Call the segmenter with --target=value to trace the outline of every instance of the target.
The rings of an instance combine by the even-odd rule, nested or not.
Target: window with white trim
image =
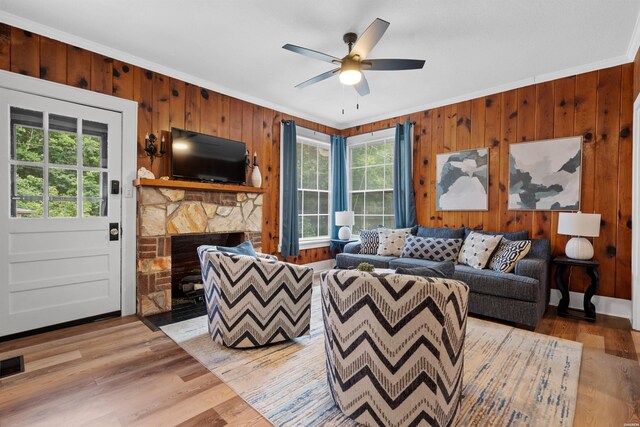
[[[388,129],[354,137],[347,138],[347,153],[350,209],[354,211],[355,221],[352,233],[357,234],[363,229],[375,228],[379,226],[394,227],[393,186],[393,161],[395,138],[395,129]]]
[[[297,175],[296,182],[298,190],[298,217],[299,245],[301,249],[306,249],[316,247],[328,246],[330,238],[329,232],[331,207],[330,189],[331,185],[331,152],[330,135],[298,126],[296,130],[297,140]]]

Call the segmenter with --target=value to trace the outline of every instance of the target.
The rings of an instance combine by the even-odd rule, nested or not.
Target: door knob
[[[109,240],[111,241],[115,241],[119,240],[120,229],[119,228],[119,223],[110,223],[109,228],[109,235],[110,233]]]

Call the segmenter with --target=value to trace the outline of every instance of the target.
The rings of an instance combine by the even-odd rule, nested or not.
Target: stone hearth
[[[138,190],[137,290],[137,312],[144,316],[171,310],[171,236],[183,234],[224,233],[243,232],[246,239],[250,240],[259,251],[261,244],[262,214],[262,194],[247,192],[232,193],[228,192],[142,187]]]

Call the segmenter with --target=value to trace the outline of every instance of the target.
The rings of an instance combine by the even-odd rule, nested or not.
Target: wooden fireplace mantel
[[[189,190],[214,191],[241,193],[265,193],[266,189],[241,185],[214,183],[207,183],[191,181],[170,180],[152,179],[141,178],[133,180],[133,185],[136,187],[154,187],[173,188]]]

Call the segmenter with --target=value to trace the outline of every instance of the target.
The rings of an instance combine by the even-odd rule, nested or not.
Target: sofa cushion
[[[365,254],[376,255],[378,250],[379,242],[379,235],[377,229],[370,230],[360,230],[360,254]]]
[[[406,267],[410,268],[415,267],[433,267],[439,264],[437,261],[428,260],[424,259],[406,258],[394,258],[389,261],[389,268],[393,269],[397,269],[399,267]]]
[[[468,265],[478,269],[482,269],[486,266],[499,243],[502,238],[502,235],[489,235],[472,232],[465,240],[459,255],[458,260],[459,263]]]
[[[538,289],[540,285],[538,280],[528,277],[520,276],[510,273],[502,273],[486,269],[480,270],[469,266],[457,264],[453,278],[462,281],[467,284],[472,292],[482,294],[533,302],[537,301],[539,293]]]
[[[493,270],[505,273],[511,272],[515,267],[516,263],[525,257],[531,249],[531,240],[511,241],[503,238],[491,259],[489,263],[489,268]]]
[[[453,239],[425,238],[409,235],[405,239],[404,246],[401,255],[402,258],[411,258],[426,259],[436,261],[450,261],[457,262],[458,255],[462,243],[462,239]]]
[[[464,230],[464,237],[465,239],[473,232],[489,235],[502,235],[506,239],[514,241],[521,240],[527,240],[529,237],[529,231],[527,230],[520,231],[514,232],[504,232],[496,231],[498,232],[488,231],[478,230],[478,231],[465,227]]]
[[[428,227],[418,226],[416,231],[411,233],[419,237],[428,238],[452,238],[456,239],[465,237],[465,228],[448,228]]]
[[[416,267],[398,267],[395,271],[396,274],[405,274],[426,277],[453,278],[455,270],[455,263],[452,261],[445,261],[431,267],[422,266]]]
[[[400,256],[402,252],[405,242],[405,238],[410,234],[411,228],[397,229],[381,228],[378,229],[379,239],[379,243],[377,251],[377,255],[384,256]]]
[[[336,267],[342,269],[355,268],[361,263],[368,263],[377,268],[389,268],[389,262],[397,257],[362,254],[342,253],[337,255],[336,256]]]

